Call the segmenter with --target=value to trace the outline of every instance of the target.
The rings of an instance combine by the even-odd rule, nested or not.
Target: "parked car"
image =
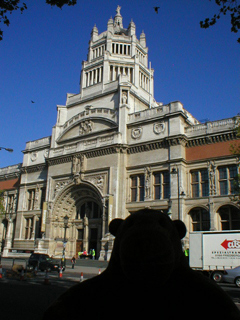
[[[46,254],[34,253],[32,253],[28,261],[28,265],[30,269],[35,269],[36,267],[40,270],[43,271],[48,270],[57,271],[59,272],[61,265],[61,261],[59,260],[54,259],[50,257]],[[64,265],[62,271],[66,270],[65,269]]]
[[[233,283],[238,287],[240,287],[240,266],[239,266],[232,269],[226,269],[223,274],[222,277],[222,281],[225,282],[229,283]]]

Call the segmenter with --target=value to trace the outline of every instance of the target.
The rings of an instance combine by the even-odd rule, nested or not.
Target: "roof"
[[[18,188],[20,180],[19,182],[19,178],[15,178],[15,179],[0,181],[0,190],[12,190]]]

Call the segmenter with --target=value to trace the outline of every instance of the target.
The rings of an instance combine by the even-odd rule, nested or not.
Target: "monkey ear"
[[[174,220],[173,222],[178,232],[180,239],[183,239],[185,237],[187,230],[185,224],[180,220]]]
[[[123,222],[125,220],[117,218],[115,219],[114,219],[110,222],[109,227],[109,231],[112,235],[116,236],[117,232],[119,228]]]

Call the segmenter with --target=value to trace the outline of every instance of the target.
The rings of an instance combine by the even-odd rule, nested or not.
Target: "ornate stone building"
[[[145,34],[143,32],[137,40],[135,24],[132,20],[126,30],[123,26],[123,20],[118,6],[114,19],[109,19],[106,31],[99,34],[96,26],[92,29],[87,61],[82,62],[80,93],[67,95],[66,105],[57,107],[57,120],[50,137],[28,142],[24,151],[23,163],[19,166],[0,169],[1,189],[6,190],[5,198],[14,195],[13,214],[7,213],[1,229],[1,239],[9,238],[4,246],[4,255],[9,256],[27,254],[33,250],[60,257],[63,250],[64,234],[66,230],[66,256],[71,257],[79,251],[95,249],[99,259],[108,259],[111,253],[113,238],[108,232],[108,224],[115,217],[124,218],[136,210],[146,207],[162,210],[185,222],[189,231],[210,230],[240,229],[240,210],[232,196],[235,192],[235,183],[239,165],[239,158],[230,153],[230,145],[236,141],[235,129],[239,121],[238,117],[211,122],[201,123],[188,112],[179,101],[163,105],[154,100],[154,71],[149,65]],[[5,186],[10,176],[5,175],[6,169],[16,173],[19,184],[9,192]],[[69,217],[67,229],[64,228],[64,216]],[[184,240],[187,246],[188,234]],[[6,200],[6,209],[8,204],[10,200]]]

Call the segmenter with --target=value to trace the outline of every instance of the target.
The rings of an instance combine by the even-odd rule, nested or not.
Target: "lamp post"
[[[178,175],[177,176],[177,184],[178,200],[178,218],[180,221],[180,196],[184,196],[185,194],[183,190],[180,194],[180,187],[179,170],[178,166],[176,170],[176,168],[172,168],[171,172],[169,173],[174,174]]]
[[[66,240],[66,231],[68,227],[68,222],[69,218],[67,215],[63,218],[64,224],[64,234],[63,247],[62,258],[61,265],[64,266],[66,265],[65,256],[65,250],[67,241]]]
[[[10,148],[0,147],[0,150],[4,149],[5,150],[9,152],[13,152],[13,149]]]

